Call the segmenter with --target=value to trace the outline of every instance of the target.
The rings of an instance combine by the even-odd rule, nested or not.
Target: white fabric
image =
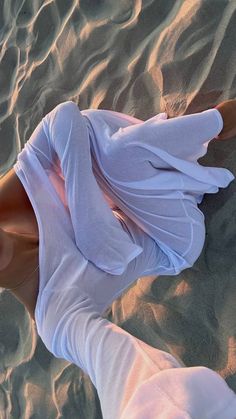
[[[151,347],[101,316],[105,309],[140,276],[151,275],[174,275],[194,263],[202,249],[205,237],[204,218],[197,205],[202,200],[204,193],[216,193],[220,187],[226,187],[235,178],[227,169],[203,167],[198,164],[197,159],[206,153],[209,141],[218,135],[223,125],[221,116],[215,108],[200,113],[166,120],[166,114],[160,114],[144,122],[117,112],[102,110],[86,110],[81,112],[75,103],[69,101],[59,105],[46,115],[38,125],[20,153],[14,168],[28,195],[34,209],[39,229],[40,284],[35,314],[37,330],[46,346],[56,357],[65,359],[75,364],[88,373],[98,392],[104,419],[183,418],[232,419],[236,417],[236,396],[219,375],[207,368],[200,367],[184,368],[183,363],[167,353]]]

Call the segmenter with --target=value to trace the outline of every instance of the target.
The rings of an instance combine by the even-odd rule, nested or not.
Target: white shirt
[[[204,193],[216,193],[220,187],[226,187],[235,178],[230,171],[220,168],[203,168],[195,160],[205,154],[209,141],[222,130],[222,120],[218,111],[214,109],[193,115],[167,120],[164,114],[157,115],[144,123],[126,115],[110,111],[87,110],[81,112],[73,102],[66,102],[59,105],[43,118],[20,153],[14,168],[26,191],[34,209],[39,229],[39,252],[40,272],[39,291],[35,314],[37,330],[46,346],[55,356],[72,362],[88,373],[98,392],[104,419],[193,418],[222,419],[236,418],[236,397],[221,377],[213,371],[203,367],[185,368],[182,362],[171,355],[148,345],[101,317],[106,308],[139,277],[151,274],[162,275],[173,275],[192,265],[200,253],[204,240],[203,216],[195,203],[201,202]],[[194,230],[203,233],[198,245]],[[177,139],[182,142],[182,149],[175,146]],[[149,210],[146,200],[158,213]],[[168,215],[168,208],[171,212],[174,201],[176,210]],[[123,140],[122,147],[117,146],[119,140]],[[164,203],[161,214],[159,208]]]

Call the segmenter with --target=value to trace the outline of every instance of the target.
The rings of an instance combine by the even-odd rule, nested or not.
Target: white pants
[[[49,141],[49,147],[54,147],[62,163],[74,228],[78,245],[73,248],[69,238],[65,236],[65,248],[67,239],[70,252],[65,256],[57,251],[64,274],[63,257],[66,268],[67,282],[61,274],[58,263],[51,258],[53,276],[45,287],[37,313],[38,332],[47,347],[56,357],[65,359],[81,367],[90,377],[98,392],[104,419],[180,419],[188,418],[211,419],[234,419],[236,415],[236,396],[219,375],[207,368],[201,367],[185,368],[181,361],[167,353],[151,347],[102,317],[105,308],[140,276],[150,274],[174,275],[187,267],[192,266],[201,251],[205,237],[204,218],[197,206],[206,192],[215,193],[221,187],[226,187],[234,177],[227,169],[205,168],[197,164],[197,158],[205,153],[210,140],[221,131],[218,112],[213,110],[168,121],[155,117],[142,124],[134,121],[130,117],[107,111],[82,111],[83,115],[90,119],[88,126],[93,156],[93,168],[105,197],[123,211],[114,210],[114,214],[120,218],[122,227],[127,231],[135,244],[143,248],[143,252],[130,261],[126,270],[120,275],[113,275],[103,271],[82,256],[79,251],[80,238],[78,233],[80,218],[76,216],[76,201],[73,197],[79,190],[70,191],[70,181],[69,170],[74,167],[78,170],[70,173],[81,186],[93,175],[87,171],[86,158],[78,164],[81,146],[88,157],[86,131],[83,138],[78,137],[84,128],[78,108],[70,102],[60,107],[55,119],[53,113],[44,121],[46,131],[48,121],[52,124],[45,138],[41,125],[30,140],[40,158],[47,153],[42,147]],[[91,199],[90,204],[96,208],[100,203]],[[62,143],[69,138],[71,142],[71,148]],[[88,239],[88,246],[93,238],[92,234]],[[84,189],[84,194],[89,194],[89,190]],[[53,223],[49,231],[53,231]]]

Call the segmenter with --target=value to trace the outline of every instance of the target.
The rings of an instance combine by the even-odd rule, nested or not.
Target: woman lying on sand
[[[204,215],[198,207],[205,193],[217,193],[219,189],[227,187],[234,177],[228,169],[202,166],[196,161],[206,153],[210,140],[226,140],[236,135],[236,100],[229,100],[203,112],[169,119],[166,113],[161,113],[145,121],[117,112],[105,110],[80,110],[76,104],[70,101],[59,104],[42,119],[18,156],[14,167],[0,179],[0,286],[9,290],[24,304],[35,323],[40,337],[54,356],[74,363],[89,375],[98,392],[104,419],[193,418],[232,419],[236,417],[236,395],[216,372],[202,366],[186,368],[180,359],[148,345],[102,317],[102,314],[117,297],[141,276],[176,275],[193,265],[200,255],[205,239]]]

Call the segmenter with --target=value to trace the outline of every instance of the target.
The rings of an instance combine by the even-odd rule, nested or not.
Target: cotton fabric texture
[[[47,348],[55,357],[67,360],[82,368],[90,377],[98,392],[104,419],[183,418],[232,419],[236,417],[236,396],[219,375],[210,369],[203,367],[186,368],[182,362],[171,355],[148,345],[102,317],[103,313],[116,298],[140,276],[151,275],[176,275],[182,270],[193,265],[201,252],[205,237],[204,217],[197,205],[202,201],[204,193],[217,193],[220,187],[227,187],[234,177],[228,169],[203,167],[196,160],[206,153],[209,141],[218,135],[224,125],[220,113],[215,109],[168,120],[164,112],[144,121],[117,112],[105,110],[80,110],[75,103],[68,101],[58,105],[41,120],[18,156],[14,169],[26,191],[34,209],[39,229],[39,292],[36,306],[35,317],[37,330]]]

